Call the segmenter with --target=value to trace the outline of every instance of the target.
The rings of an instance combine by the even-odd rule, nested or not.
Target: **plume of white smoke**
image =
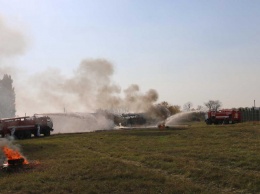
[[[26,41],[24,35],[18,30],[7,25],[3,18],[1,16],[0,18],[0,57],[11,57],[17,55],[23,54],[25,51]]]
[[[61,112],[65,109],[69,112],[93,112],[98,109],[109,110],[121,109],[123,107],[132,112],[145,112],[149,111],[151,106],[158,100],[158,94],[153,88],[144,93],[141,92],[139,87],[136,83],[130,86],[121,93],[121,87],[113,81],[114,68],[112,63],[104,59],[93,59],[83,60],[70,76],[66,76],[62,74],[61,70],[54,68],[49,68],[42,72],[37,73],[30,77],[24,72],[19,71],[19,77],[13,75],[19,70],[14,66],[7,66],[3,64],[3,60],[10,60],[14,57],[23,54],[26,49],[26,38],[20,31],[7,25],[4,19],[0,16],[0,74],[11,74],[14,82],[16,97],[16,108],[21,117],[26,112],[28,116],[37,113],[50,113]],[[62,122],[66,122],[67,127],[72,131],[83,129],[89,131],[96,129],[106,128],[111,126],[110,120],[105,117],[99,115],[94,117],[90,115],[84,117],[84,122],[77,122],[80,120],[74,116],[68,119],[68,115],[64,118],[56,115],[54,119],[57,124],[61,126]]]
[[[23,33],[19,30],[13,27],[9,26],[5,20],[5,18],[0,15],[0,76],[1,76],[5,74],[15,74],[16,70],[14,66],[9,64],[7,61],[12,59],[12,58],[16,56],[21,55],[25,52],[26,48],[26,39]]]
[[[141,92],[138,85],[134,84],[123,91],[123,95],[121,95],[121,88],[112,81],[114,70],[113,66],[109,61],[102,59],[90,59],[88,60],[83,60],[70,77],[62,75],[60,70],[52,68],[29,77],[26,84],[26,87],[19,87],[17,90],[17,109],[23,110],[32,114],[37,113],[49,113],[62,112],[64,109],[68,112],[94,112],[98,109],[114,111],[126,106],[129,112],[148,112],[157,100],[158,98],[158,94],[153,88],[144,93]],[[55,131],[59,133],[90,131],[112,128],[113,121],[101,115],[94,116],[89,114],[82,118],[76,117],[70,114],[66,115],[53,115],[51,116],[54,121]]]
[[[108,130],[113,128],[114,126],[114,122],[110,119],[106,118],[105,115],[100,114],[82,113],[61,113],[57,114],[48,114],[48,116],[50,116],[53,121],[55,129],[53,133],[68,133],[85,132],[89,132],[101,130]]]
[[[128,111],[138,112],[147,111],[154,102],[158,99],[158,95],[156,91],[152,89],[144,93],[140,92],[139,86],[135,84],[124,90],[125,96],[120,97],[121,89],[117,84],[113,83],[112,78],[114,71],[113,65],[109,61],[102,59],[95,59],[90,60],[85,60],[81,62],[79,66],[74,72],[71,77],[64,76],[58,69],[49,69],[44,72],[39,73],[29,78],[25,88],[18,88],[16,95],[20,97],[17,102],[19,110],[23,109],[28,111],[29,107],[33,108],[31,112],[35,111],[43,113],[52,112],[61,112],[65,106],[69,112],[87,112],[94,111],[97,109],[106,109],[108,110],[117,109],[121,107],[128,107]]]
[[[21,109],[28,110],[28,107],[32,107],[39,112],[60,112],[65,106],[67,110],[75,112],[92,111],[99,107],[108,108],[112,104],[116,104],[120,103],[120,99],[114,95],[120,93],[120,88],[111,82],[111,77],[114,71],[111,63],[102,59],[95,60],[85,60],[81,62],[79,66],[74,72],[70,78],[61,74],[60,70],[51,68],[45,71],[28,78],[26,86],[30,86],[17,91],[22,98],[18,101],[18,105],[22,105]]]
[[[15,115],[14,95],[12,85],[12,81],[11,77],[5,74],[16,75],[17,70],[16,66],[11,63],[15,57],[24,53],[26,48],[26,39],[22,32],[12,27],[7,24],[6,19],[0,16],[0,83],[0,92],[1,90],[0,97],[0,112],[1,117],[10,117]],[[2,79],[3,76],[3,81]]]

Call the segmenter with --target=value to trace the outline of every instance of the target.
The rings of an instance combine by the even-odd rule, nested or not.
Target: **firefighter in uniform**
[[[37,125],[37,137],[40,137],[40,125]]]
[[[14,136],[15,130],[16,130],[14,126],[11,131],[11,136]]]

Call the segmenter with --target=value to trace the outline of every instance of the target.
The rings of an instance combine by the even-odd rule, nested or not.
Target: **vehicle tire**
[[[33,133],[34,135],[34,137],[38,137],[37,134],[37,132]]]
[[[31,132],[29,131],[25,131],[24,134],[24,138],[27,138],[25,139],[31,138]]]
[[[211,120],[207,119],[206,122],[207,125],[211,125],[212,124]]]
[[[17,131],[19,132],[16,131],[14,135],[17,139],[24,139],[24,135],[23,131]]]
[[[44,134],[44,136],[50,136],[50,130],[49,129],[45,129]]]
[[[225,124],[229,124],[229,119],[225,118],[227,119],[224,119],[223,123]]]

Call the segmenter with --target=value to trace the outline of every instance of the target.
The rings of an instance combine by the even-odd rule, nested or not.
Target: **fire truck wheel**
[[[211,121],[207,119],[206,122],[207,125],[211,125],[213,123]]]
[[[44,136],[50,136],[50,130],[48,129],[47,128],[44,132]]]
[[[37,134],[37,132],[32,133],[34,134],[34,137],[38,137]]]
[[[15,132],[15,134],[14,134],[17,139],[23,139],[24,138],[24,134],[21,130],[20,132]]]
[[[224,124],[229,124],[229,120],[227,119],[225,119],[224,122]]]
[[[25,131],[24,134],[24,138],[31,138],[31,132],[29,131]]]

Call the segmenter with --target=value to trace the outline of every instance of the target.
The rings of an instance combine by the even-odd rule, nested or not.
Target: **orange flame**
[[[24,160],[23,164],[29,164],[29,162],[17,151],[11,149],[5,146],[2,148],[4,153],[6,156],[8,160],[12,160],[24,158]]]

